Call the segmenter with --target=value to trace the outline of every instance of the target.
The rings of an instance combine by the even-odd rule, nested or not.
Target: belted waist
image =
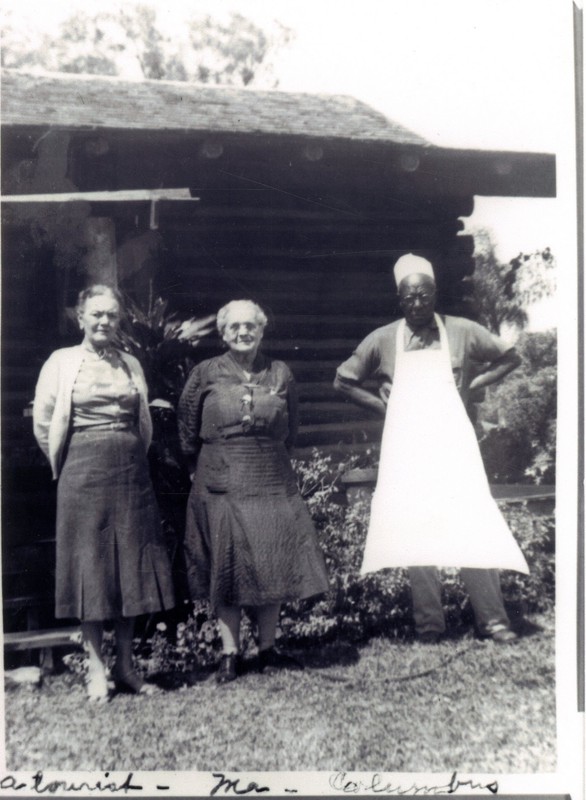
[[[133,430],[137,427],[135,423],[129,420],[130,421],[114,421],[96,424],[97,425],[75,426],[73,428],[73,432],[76,433],[80,432],[89,433],[87,432],[120,431]]]
[[[229,435],[224,438],[216,438],[202,441],[205,446],[233,446],[235,447],[244,445],[265,444],[281,445],[284,443],[280,440],[277,440],[271,437],[254,435],[242,435],[240,432],[240,435]]]

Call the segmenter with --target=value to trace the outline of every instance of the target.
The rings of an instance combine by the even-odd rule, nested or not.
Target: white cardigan
[[[80,345],[54,351],[43,366],[37,383],[33,408],[33,427],[36,440],[48,459],[52,469],[54,480],[58,477],[62,464],[63,451],[69,431],[72,411],[72,394],[75,381],[87,351]],[[119,353],[129,370],[133,381],[138,390],[140,400],[139,409],[139,434],[145,445],[145,453],[150,445],[152,437],[152,424],[148,404],[148,393],[143,371],[137,359],[123,351]]]

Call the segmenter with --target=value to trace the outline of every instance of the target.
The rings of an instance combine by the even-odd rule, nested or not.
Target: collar
[[[263,353],[259,350],[256,355],[251,367],[250,372],[253,374],[260,372],[267,366],[267,360]],[[232,354],[229,349],[224,355],[228,361],[237,366],[241,371],[243,368],[237,360]]]
[[[405,318],[405,327],[408,334],[409,338],[411,338],[415,335],[419,335],[427,331],[431,331],[435,333],[439,328],[435,315],[427,325],[414,329],[412,329]]]
[[[80,346],[81,350],[85,357],[89,354],[100,360],[109,361],[113,361],[119,355],[117,350],[114,346],[110,345],[100,349],[96,349],[91,345],[83,341]]]

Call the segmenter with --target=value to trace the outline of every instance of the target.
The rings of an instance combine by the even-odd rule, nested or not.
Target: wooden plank
[[[386,213],[369,210],[356,217],[350,216],[342,210],[312,209],[298,202],[295,206],[275,202],[275,192],[267,192],[268,198],[261,197],[262,193],[255,193],[255,203],[249,201],[244,205],[225,206],[209,202],[208,191],[204,190],[201,194],[205,196],[206,203],[198,206],[197,217],[202,220],[215,219],[227,221],[252,219],[256,221],[261,220],[287,220],[297,223],[334,224],[339,225],[342,219],[352,225],[389,225],[410,224],[429,225],[434,223],[451,226],[455,230],[463,230],[463,224],[456,213],[449,216],[435,216],[436,208],[429,214],[429,207],[419,206],[411,210],[412,218],[406,219],[404,214],[399,220]],[[171,228],[176,225],[180,216],[185,210],[179,205],[174,205],[165,210],[165,218]],[[183,226],[177,225],[180,230]]]
[[[335,289],[326,285],[330,279],[324,283],[308,279],[304,283],[304,275],[299,276],[299,288],[277,280],[273,281],[270,277],[254,280],[246,276],[232,277],[218,275],[206,282],[204,287],[197,295],[198,302],[221,303],[226,299],[254,298],[265,308],[288,299],[290,308],[294,302],[294,307],[329,308],[333,313],[346,307],[351,307],[355,314],[359,303],[381,313],[395,305],[395,293],[389,275],[373,276],[359,287],[347,285],[342,280]]]
[[[383,421],[364,420],[359,422],[326,423],[300,426],[297,443],[300,448],[311,446],[334,445],[338,443],[348,443],[369,441],[374,442],[380,441],[383,425]]]
[[[505,502],[523,502],[533,500],[548,500],[555,499],[556,494],[554,485],[543,485],[533,486],[520,484],[502,485],[497,485],[491,485],[491,490],[493,497],[497,500]]]
[[[363,284],[367,273],[369,281],[376,280],[386,284],[394,292],[389,258],[382,264],[364,266],[355,258],[353,263],[346,263],[336,268],[335,279],[332,278],[331,261],[327,259],[321,260],[317,258],[296,258],[292,264],[291,253],[278,250],[278,256],[282,269],[275,269],[275,261],[273,257],[264,257],[255,249],[254,266],[243,267],[230,247],[229,256],[220,263],[209,259],[209,249],[201,248],[201,255],[191,249],[188,256],[177,256],[176,268],[182,272],[197,278],[206,287],[210,281],[216,281],[220,278],[225,281],[252,282],[263,282],[265,286],[281,285],[297,289],[306,282],[317,284],[323,281],[332,289],[338,289],[343,285],[354,291]]]
[[[418,218],[397,221],[386,219],[373,219],[366,215],[347,217],[342,214],[319,216],[307,213],[300,219],[292,221],[291,214],[284,215],[274,212],[268,217],[261,213],[243,215],[240,209],[236,209],[231,216],[227,214],[216,215],[215,210],[208,207],[204,215],[199,210],[179,203],[161,209],[161,216],[167,221],[171,213],[176,221],[181,214],[188,215],[189,229],[199,241],[202,234],[212,234],[218,232],[230,237],[241,232],[251,232],[273,237],[284,234],[294,238],[304,238],[308,236],[327,236],[340,241],[357,236],[363,239],[373,242],[382,237],[403,239],[407,237],[414,237],[421,242],[454,236],[463,229],[463,223],[457,220],[439,220],[435,222]],[[183,237],[179,237],[179,244],[184,243]],[[182,233],[187,233],[183,226]]]
[[[297,313],[288,310],[268,322],[270,326],[270,334],[265,341],[270,341],[270,336],[283,338],[288,336],[294,345],[297,336],[301,333],[305,339],[312,335],[315,328],[319,328],[320,336],[316,338],[317,342],[326,338],[345,338],[349,339],[355,336],[357,331],[365,330],[369,332],[392,321],[390,314],[358,314],[352,315],[331,313],[326,316],[318,311],[305,309],[303,312]],[[186,294],[183,290],[180,297],[185,298]]]
[[[369,452],[372,448],[373,443],[369,441],[361,442],[336,442],[332,444],[325,443],[320,445],[318,449],[320,456],[331,458],[334,464],[344,461],[351,456],[358,456],[367,457]],[[310,444],[293,448],[293,459],[303,461],[311,460],[314,456],[316,445]]]
[[[379,189],[375,182],[361,188],[340,185],[330,206],[308,202],[305,198],[305,191],[300,198],[267,187],[240,193],[234,192],[231,197],[232,204],[228,209],[225,205],[227,189],[219,185],[215,176],[206,187],[202,181],[196,181],[193,185],[201,199],[201,205],[198,209],[198,214],[208,209],[212,216],[217,209],[223,217],[237,212],[241,209],[247,210],[252,217],[271,209],[275,210],[276,214],[289,212],[302,218],[315,219],[332,217],[341,221],[359,219],[375,222],[402,221],[408,223],[414,220],[428,221],[433,224],[469,216],[474,212],[473,196],[449,196],[445,194],[438,198],[423,198],[408,192],[399,198],[395,192],[385,191],[384,186]],[[174,231],[181,224],[172,218],[166,221],[166,226]]]
[[[440,250],[445,249],[448,240],[433,230],[424,235],[413,231],[391,232],[383,231],[377,236],[367,237],[358,230],[351,232],[341,232],[301,229],[293,232],[287,225],[267,228],[231,226],[226,229],[220,224],[216,228],[194,229],[193,241],[173,243],[173,252],[179,259],[191,255],[200,259],[212,255],[218,259],[234,259],[235,250],[241,258],[273,258],[277,259],[330,258],[360,258],[373,264],[382,259],[392,259],[402,252],[418,249]]]
[[[556,495],[555,486],[551,485],[496,484],[491,484],[490,488],[493,498],[499,502],[518,503],[536,500],[554,500]],[[368,468],[351,469],[342,476],[341,481],[345,486],[360,485],[372,485],[376,483],[378,471],[376,467]]]
[[[51,605],[53,601],[53,594],[42,595],[29,593],[25,595],[15,595],[11,596],[4,587],[3,594],[3,606],[4,610],[15,611],[37,608],[45,608]]]
[[[43,573],[49,570],[53,570],[55,565],[55,540],[40,539],[34,544],[30,544],[22,546],[15,546],[11,547],[5,559],[3,559],[3,573],[5,577],[13,575],[26,574]]]
[[[227,285],[214,291],[200,291],[192,295],[181,291],[180,303],[189,313],[199,316],[216,313],[221,306],[234,299],[249,298],[259,303],[275,321],[273,326],[282,331],[286,331],[282,318],[288,314],[301,315],[304,311],[326,326],[330,324],[328,317],[347,311],[348,320],[341,324],[346,328],[357,325],[360,320],[350,318],[357,315],[361,306],[367,306],[371,312],[377,313],[384,320],[383,324],[397,317],[397,312],[393,313],[394,295],[392,291],[382,291],[371,294],[366,289],[335,296],[324,287],[319,287],[315,292],[279,291],[269,290],[265,287],[252,290],[245,286],[234,287]],[[297,335],[301,332],[298,328]]]
[[[265,354],[275,358],[282,358],[287,361],[292,358],[301,359],[322,359],[325,357],[342,361],[349,357],[356,345],[355,338],[317,339],[304,339],[295,337],[290,339],[278,339],[264,338],[262,345],[262,349]],[[218,336],[211,336],[208,338],[201,340],[197,346],[197,355],[207,359],[208,354],[215,355],[222,350]],[[270,328],[268,336],[270,337]]]
[[[312,424],[320,425],[324,423],[341,423],[355,421],[358,426],[363,420],[372,421],[372,415],[367,416],[368,412],[363,410],[354,404],[341,400],[341,401],[304,402],[300,404],[300,413],[301,425]]]
[[[32,607],[37,606],[41,607],[52,606],[54,598],[54,575],[47,568],[43,571],[43,564],[36,564],[36,569],[12,575],[3,575],[3,596],[9,598],[20,597],[25,599],[25,607]]]
[[[199,201],[199,197],[192,197],[189,188],[168,189],[154,189],[72,192],[12,195],[2,195],[2,203],[57,203],[86,201],[97,202],[175,201],[190,201],[195,202]]]
[[[62,646],[74,644],[81,645],[82,639],[81,626],[72,626],[56,629],[48,629],[42,630],[5,633],[3,637],[5,650],[28,650],[49,647]]]
[[[340,398],[340,394],[333,388],[333,380],[331,381],[319,381],[307,383],[303,382],[298,382],[298,389],[300,401],[335,400]]]

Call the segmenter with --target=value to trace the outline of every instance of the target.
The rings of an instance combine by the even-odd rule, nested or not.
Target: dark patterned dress
[[[326,569],[309,513],[299,493],[287,450],[295,436],[297,424],[297,401],[295,383],[289,368],[282,362],[258,355],[249,380],[232,355],[228,353],[199,364],[190,374],[179,404],[179,431],[182,450],[189,460],[197,460],[197,467],[188,502],[185,545],[189,587],[193,598],[210,597],[212,605],[261,606],[314,596],[329,590]]]

